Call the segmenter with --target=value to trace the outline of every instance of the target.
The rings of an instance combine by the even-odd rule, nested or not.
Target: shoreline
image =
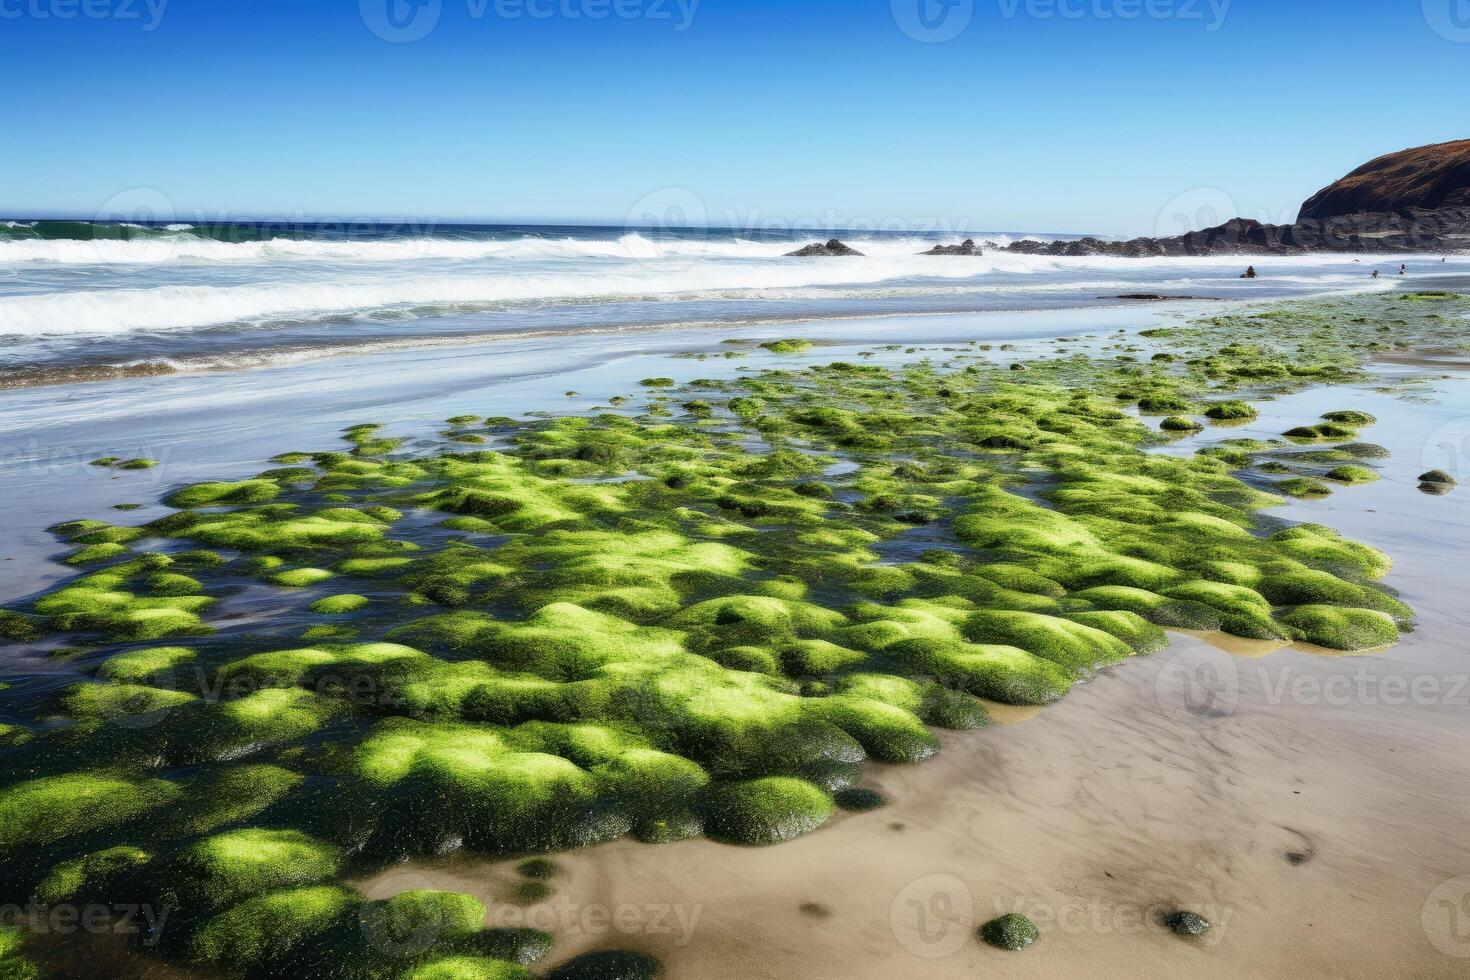
[[[365,309],[303,310],[299,321],[286,314],[279,320],[99,334],[90,345],[82,334],[9,334],[1,338],[14,352],[0,375],[0,390],[267,368],[332,357],[503,342],[507,338],[677,331],[708,327],[742,330],[767,324],[849,320],[899,315],[938,316],[1124,306],[1132,294],[1219,293],[1221,302],[1262,301],[1393,289],[1392,278],[1348,284],[1340,274],[1367,269],[1343,259],[1339,274],[1315,283],[1312,262],[1295,270],[1287,257],[1279,280],[1267,273],[1245,287],[1233,276],[1216,281],[1207,270],[1224,270],[1217,256],[1197,260],[1171,259],[1152,264],[1118,258],[1094,260],[1097,282],[1069,279],[1092,268],[1088,264],[1056,270],[1057,281],[1047,281],[1051,273],[1002,268],[966,286],[949,277],[965,259],[930,259],[928,269],[891,270],[891,278],[852,283],[853,297],[825,271],[810,285],[767,296],[760,290],[701,293],[559,301],[552,298],[503,308],[495,303],[483,310],[448,306],[425,317],[400,321],[387,306],[376,315]],[[1166,278],[1171,267],[1198,267],[1211,284]],[[65,298],[65,290],[1,298],[27,303]],[[87,294],[89,306],[117,299],[116,289]],[[166,288],[128,290],[142,300]],[[216,272],[185,269],[176,275],[211,277]],[[154,279],[168,271],[162,265],[148,272]],[[47,274],[65,278],[73,273],[60,268]],[[818,263],[821,270],[841,269],[841,264]],[[661,305],[689,305],[689,309],[660,310]],[[313,283],[295,283],[296,270],[282,288]],[[359,275],[345,266],[334,277]],[[428,266],[442,276],[453,267]],[[1437,276],[1425,275],[1420,283],[1430,284]]]

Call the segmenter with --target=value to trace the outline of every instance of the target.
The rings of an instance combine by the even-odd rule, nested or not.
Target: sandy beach
[[[1167,651],[1105,670],[1060,703],[1040,710],[997,709],[989,729],[946,736],[942,754],[918,766],[878,766],[863,780],[893,800],[875,813],[843,816],[817,834],[770,849],[738,849],[699,840],[652,848],[623,841],[564,856],[553,899],[527,909],[506,899],[516,879],[511,864],[464,859],[393,869],[364,885],[370,895],[423,886],[478,894],[505,918],[556,930],[568,954],[613,942],[655,953],[677,977],[708,978],[820,976],[960,978],[983,972],[1023,976],[1462,976],[1470,945],[1453,907],[1470,889],[1470,850],[1461,828],[1470,806],[1470,738],[1463,729],[1470,696],[1463,638],[1470,622],[1453,569],[1464,569],[1470,507],[1463,495],[1429,498],[1415,490],[1418,472],[1455,463],[1470,422],[1470,376],[1454,371],[1412,401],[1368,390],[1316,390],[1270,403],[1249,434],[1271,434],[1345,404],[1377,414],[1374,437],[1392,451],[1381,482],[1319,502],[1294,502],[1275,516],[1329,524],[1394,555],[1391,583],[1421,613],[1419,628],[1391,650],[1364,656],[1325,656],[1270,644],[1176,635]],[[1017,910],[1036,920],[1043,938],[1022,956],[988,949],[972,938],[980,921]],[[1180,939],[1158,919],[1177,906],[1200,910],[1217,926],[1204,939]]]
[[[819,832],[770,848],[740,848],[698,839],[656,846],[625,840],[556,855],[549,893],[527,903],[512,862],[458,857],[410,861],[357,883],[371,899],[427,887],[475,895],[489,906],[491,925],[541,927],[556,937],[555,961],[609,945],[654,954],[673,977],[908,976],[1172,976],[1194,972],[1243,977],[1290,971],[1306,976],[1460,976],[1470,946],[1452,913],[1470,886],[1470,850],[1459,827],[1469,806],[1466,663],[1459,639],[1470,626],[1456,577],[1470,533],[1470,497],[1422,495],[1414,477],[1427,468],[1460,469],[1470,427],[1470,380],[1458,362],[1432,355],[1386,359],[1368,383],[1311,389],[1261,404],[1262,416],[1229,435],[1269,437],[1335,409],[1367,410],[1379,419],[1370,436],[1391,451],[1378,482],[1271,510],[1274,518],[1325,523],[1394,557],[1387,583],[1419,612],[1418,628],[1391,650],[1353,657],[1295,650],[1278,643],[1173,633],[1168,650],[1110,667],[1048,708],[991,707],[992,725],[980,731],[944,733],[939,756],[914,766],[870,764],[861,780],[891,802],[870,814],[840,814]],[[414,351],[243,373],[79,386],[57,405],[53,389],[5,392],[7,444],[35,446],[0,468],[0,495],[15,516],[0,573],[0,592],[11,602],[66,576],[47,526],[62,518],[106,517],[113,502],[140,502],[139,521],[167,512],[153,504],[170,485],[253,474],[282,446],[322,444],[352,421],[389,421],[400,435],[464,408],[484,415],[584,411],[652,374],[684,381],[762,368],[763,353],[744,361],[675,356],[720,351],[708,333],[674,333]],[[971,339],[1016,346],[1002,356],[1021,359],[1054,349],[1057,337],[1105,339],[1201,315],[1202,303],[1140,309],[926,317],[800,325],[801,333],[825,344],[783,363],[826,363],[901,337],[906,347],[874,356],[897,363]],[[973,938],[978,923],[1011,910],[1031,916],[1043,936],[1024,956],[988,949]],[[9,660],[4,673],[35,698],[81,677],[62,660]],[[133,475],[95,470],[82,461],[102,450],[153,455],[162,465]],[[1182,940],[1161,926],[1163,912],[1182,907],[1202,912],[1215,926],[1204,938]],[[119,973],[161,977],[163,968],[133,959]],[[1216,430],[1165,448],[1183,454],[1218,437]],[[791,333],[790,328],[737,333],[753,341]]]

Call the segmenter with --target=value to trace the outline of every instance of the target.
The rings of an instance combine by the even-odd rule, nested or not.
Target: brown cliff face
[[[1433,210],[1470,207],[1470,139],[1420,147],[1387,154],[1368,163],[1311,197],[1301,208],[1299,220],[1320,220],[1351,214],[1391,212],[1408,209]]]

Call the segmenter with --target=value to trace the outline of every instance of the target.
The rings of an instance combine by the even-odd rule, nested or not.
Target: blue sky
[[[384,0],[0,0],[0,76],[6,88],[0,212],[94,216],[110,201],[148,200],[184,219],[315,217],[586,221],[615,223],[671,201],[715,224],[844,223],[1119,233],[1175,232],[1179,221],[1231,207],[1252,217],[1289,220],[1304,197],[1370,157],[1407,146],[1470,136],[1463,96],[1470,81],[1470,1],[1422,0],[666,0],[424,0],[396,8],[406,34],[433,26],[421,39],[393,44]],[[920,41],[928,29],[951,40]]]

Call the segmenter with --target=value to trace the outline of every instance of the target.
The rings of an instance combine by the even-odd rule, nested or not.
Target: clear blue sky
[[[371,31],[388,0],[167,0],[91,0],[0,0],[0,75],[5,87],[0,212],[95,215],[104,202],[152,187],[184,218],[309,216],[620,222],[642,198],[665,187],[686,188],[713,224],[821,218],[960,223],[976,228],[1151,233],[1181,193],[1187,210],[1229,200],[1246,215],[1289,219],[1307,194],[1382,151],[1469,136],[1470,22],[1445,21],[1436,33],[1417,0],[1232,0],[1221,20],[1209,0],[944,0],[737,0],[666,0],[429,0],[427,8],[398,7],[410,32],[438,17],[422,40],[390,44]],[[923,1],[940,33],[971,19],[953,40],[924,44],[898,26]]]

